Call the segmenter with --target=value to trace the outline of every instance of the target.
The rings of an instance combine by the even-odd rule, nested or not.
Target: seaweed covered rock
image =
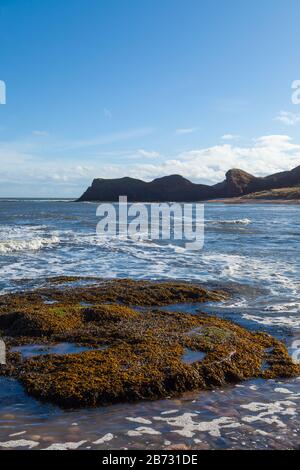
[[[27,362],[22,372],[22,381],[29,394],[44,399],[66,406],[74,407],[79,406],[102,405],[115,402],[157,398],[165,396],[170,392],[180,392],[186,390],[191,377],[180,359],[184,349],[179,345],[173,344],[162,350],[157,342],[149,340],[139,344],[120,344],[103,351],[95,351],[83,353],[78,355],[60,356],[53,356],[46,359],[32,359]]]
[[[88,278],[85,282],[83,278],[65,277],[51,278],[46,282],[44,287],[35,290],[35,291],[11,294],[0,296],[0,314],[6,312],[10,312],[25,306],[44,305],[45,301],[50,302],[56,302],[66,304],[82,303],[93,304],[106,304],[113,303],[122,304],[128,306],[162,306],[172,304],[192,302],[200,303],[210,301],[220,301],[228,297],[226,293],[221,291],[213,291],[205,288],[197,283],[146,281],[137,281],[129,279],[118,279],[108,280],[93,278]]]
[[[196,389],[205,389],[237,382],[255,377],[264,377],[293,376],[299,374],[299,367],[293,364],[284,346],[279,342],[268,335],[260,333],[251,333],[232,323],[216,318],[199,317],[195,320],[188,314],[185,320],[193,326],[197,324],[197,332],[178,332],[167,331],[163,334],[159,326],[157,333],[155,325],[160,323],[158,318],[167,314],[163,312],[155,312],[152,317],[152,322],[140,315],[140,337],[133,342],[132,335],[128,335],[128,342],[120,341],[102,351],[92,351],[62,356],[56,355],[42,356],[25,361],[19,369],[19,376],[28,393],[38,398],[56,403],[65,407],[93,406],[119,402],[146,399],[156,399],[178,394],[185,391]],[[193,350],[206,352],[204,359],[187,364],[183,358],[187,347]],[[262,367],[267,359],[269,368]],[[138,325],[134,323],[131,328],[137,329]],[[218,335],[210,334],[217,329]],[[167,317],[173,317],[170,312]],[[146,325],[150,328],[146,332]]]
[[[120,305],[107,304],[103,304],[92,308],[86,308],[84,311],[84,321],[89,322],[103,323],[110,322],[119,322],[125,319],[133,318],[138,315],[135,311],[128,307]]]
[[[38,341],[52,344],[67,342],[89,345],[90,350],[68,354],[46,354],[28,358],[8,351],[8,364],[0,372],[18,378],[30,395],[66,407],[98,406],[112,403],[145,399],[159,399],[195,389],[206,389],[257,377],[265,378],[288,377],[300,375],[300,367],[293,363],[284,344],[265,333],[253,333],[229,321],[199,313],[197,315],[154,308],[154,302],[162,304],[191,300],[200,302],[212,296],[219,299],[217,291],[213,294],[197,285],[172,283],[137,282],[124,280],[98,283],[85,294],[93,304],[87,305],[86,300],[82,300],[83,287],[78,286],[66,291],[60,287],[47,288],[47,298],[60,303],[52,304],[45,300],[45,288],[29,294],[17,294],[2,297],[0,304],[0,328],[5,335],[9,347],[18,344],[34,344]],[[185,359],[187,352],[199,352],[198,359],[190,361]]]
[[[73,330],[79,327],[81,323],[80,309],[76,306],[69,306],[66,308],[63,306],[52,306],[40,305],[35,306],[33,305],[30,307],[25,306],[25,307],[16,312],[8,313],[0,315],[0,327],[6,335],[14,337],[19,337],[23,336],[28,337],[41,337]]]

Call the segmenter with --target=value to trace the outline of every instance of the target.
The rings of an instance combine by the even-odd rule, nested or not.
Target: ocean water
[[[300,271],[298,258],[300,253],[300,207],[291,205],[237,205],[205,204],[205,243],[202,251],[188,251],[179,241],[157,242],[98,237],[96,233],[96,204],[76,203],[64,200],[0,200],[0,293],[31,288],[40,284],[45,277],[63,275],[115,277],[131,277],[137,279],[173,279],[196,280],[213,287],[224,287],[231,292],[230,300],[219,304],[201,305],[201,309],[233,320],[251,329],[267,331],[284,340],[293,354],[298,352],[295,341],[300,340]],[[65,411],[53,406],[42,404],[26,396],[18,382],[1,378],[0,383],[0,448],[160,448],[180,444],[195,448],[300,448],[299,380],[269,381],[255,380],[235,386],[209,392],[194,392],[179,399],[111,406],[102,409]],[[196,312],[198,305],[170,306],[170,308]]]

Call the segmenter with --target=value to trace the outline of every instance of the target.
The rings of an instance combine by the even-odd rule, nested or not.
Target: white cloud
[[[300,164],[300,145],[293,143],[291,137],[284,135],[271,135],[260,137],[254,140],[252,146],[238,146],[230,144],[225,144],[184,152],[169,158],[165,157],[164,161],[155,164],[149,163],[138,164],[138,163],[129,166],[113,165],[105,168],[111,177],[115,177],[127,175],[148,180],[159,176],[178,173],[196,182],[201,182],[211,184],[222,181],[228,169],[233,168],[239,168],[258,176],[262,176],[290,169]]]
[[[275,120],[279,121],[288,126],[294,126],[300,122],[300,114],[285,111],[281,111],[275,119]]]
[[[225,134],[220,138],[225,141],[235,140],[239,139],[239,136],[238,135],[230,134]]]
[[[156,158],[160,156],[160,153],[155,151],[149,151],[144,149],[140,149],[136,152],[142,157],[149,158]]]
[[[98,149],[97,156],[89,156],[88,150],[80,152],[83,158],[70,156],[63,158],[55,153],[58,143],[51,147],[52,157],[45,158],[43,154],[45,146],[38,138],[31,141],[8,143],[0,143],[0,164],[1,168],[0,183],[1,196],[12,195],[30,195],[79,196],[95,177],[110,178],[128,176],[144,179],[148,181],[156,177],[177,173],[194,181],[210,184],[222,181],[227,170],[231,168],[240,168],[250,173],[261,176],[293,168],[300,164],[300,144],[296,143],[287,135],[267,135],[253,139],[252,143],[247,146],[242,146],[231,143],[225,143],[205,148],[200,148],[172,155],[160,155],[156,161],[150,161],[158,152],[139,149],[140,155],[145,158],[137,161],[130,159],[130,155],[137,155],[137,151],[122,151],[120,156],[114,153],[110,155]],[[113,162],[116,157],[116,163]]]
[[[189,134],[193,133],[197,131],[197,128],[178,128],[180,129],[176,129],[176,133],[180,135]]]

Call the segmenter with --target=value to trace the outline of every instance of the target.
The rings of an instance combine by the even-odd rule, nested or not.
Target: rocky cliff
[[[155,179],[149,182],[127,177],[116,179],[107,179],[97,178],[77,201],[109,201],[114,202],[119,200],[119,196],[127,196],[129,202],[164,202],[168,201],[181,202],[201,201],[211,199],[234,197],[243,196],[252,193],[282,188],[296,187],[300,186],[300,165],[292,170],[278,173],[264,177],[256,177],[240,169],[232,169],[227,172],[225,180],[222,182],[211,186],[207,185],[193,183],[179,175],[172,175]]]

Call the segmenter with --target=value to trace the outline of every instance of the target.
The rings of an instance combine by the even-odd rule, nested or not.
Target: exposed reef
[[[123,280],[89,280],[94,284],[82,286],[77,278],[52,279],[52,284],[31,292],[6,295],[0,297],[0,328],[8,346],[7,366],[0,366],[0,374],[18,378],[31,396],[66,407],[100,406],[112,403],[174,396],[193,389],[207,389],[256,377],[268,378],[300,376],[300,368],[293,363],[284,344],[265,333],[252,333],[234,323],[200,313],[195,315],[158,309],[154,307],[183,302],[202,302],[223,300],[226,296],[225,292],[210,291],[196,284]],[[19,352],[10,351],[13,346],[24,344],[55,344],[62,342],[89,346],[89,350],[72,354],[47,354],[24,358]],[[186,349],[204,353],[199,360],[185,362],[184,357]]]

